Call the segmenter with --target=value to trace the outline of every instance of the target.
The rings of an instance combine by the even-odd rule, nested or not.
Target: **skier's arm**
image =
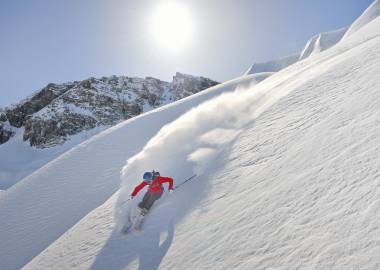
[[[169,188],[167,189],[172,190],[173,188],[173,179],[169,177],[162,177],[161,175],[160,180],[161,184],[165,183],[165,182],[169,183]]]
[[[137,186],[135,188],[131,195],[133,197],[137,195],[141,189],[143,189],[147,184],[148,183],[144,181],[142,182]]]

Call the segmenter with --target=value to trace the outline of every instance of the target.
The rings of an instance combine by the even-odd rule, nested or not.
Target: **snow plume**
[[[144,192],[140,192],[137,198],[131,201],[125,202],[136,185],[140,183],[144,172],[154,169],[160,172],[162,176],[169,176],[173,178],[177,186],[193,174],[197,174],[196,182],[197,188],[194,190],[191,183],[186,184],[186,193],[182,188],[173,194],[174,198],[169,201],[175,201],[176,209],[180,209],[183,203],[182,211],[173,216],[177,217],[186,212],[186,207],[190,208],[192,203],[196,203],[203,195],[198,193],[200,189],[203,193],[209,190],[207,186],[213,178],[212,172],[223,163],[222,157],[227,155],[221,152],[227,151],[243,128],[251,122],[271,105],[280,97],[286,94],[282,88],[279,94],[274,91],[267,91],[274,89],[273,85],[264,83],[258,85],[246,87],[238,87],[235,91],[221,95],[203,103],[192,109],[171,123],[163,127],[146,145],[142,151],[128,160],[122,171],[122,180],[119,199],[116,205],[115,217],[120,226],[126,216],[142,198]],[[179,198],[177,193],[182,194]],[[158,205],[163,201],[159,200]]]

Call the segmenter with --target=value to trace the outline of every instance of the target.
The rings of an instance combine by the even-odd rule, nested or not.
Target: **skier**
[[[139,208],[142,215],[145,216],[153,205],[155,201],[159,199],[162,195],[164,190],[162,184],[166,182],[170,184],[168,189],[170,193],[173,191],[173,178],[160,176],[160,173],[153,170],[152,172],[145,172],[143,176],[143,181],[139,185],[135,187],[134,191],[130,195],[132,199],[146,186],[148,185],[149,187],[141,202],[138,205]]]

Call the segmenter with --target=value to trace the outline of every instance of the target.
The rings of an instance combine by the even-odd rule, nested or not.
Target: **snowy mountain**
[[[0,262],[3,269],[142,269],[380,269],[380,219],[379,147],[380,143],[380,82],[377,75],[380,71],[380,17],[376,17],[327,50],[297,62],[263,80],[262,73],[244,76],[135,117],[106,130],[73,148],[6,191],[0,198]],[[147,218],[141,233],[121,237],[119,230],[129,210],[133,209],[143,194],[139,194],[132,202],[124,202],[132,189],[140,182],[142,173],[153,168],[159,169],[162,175],[172,176],[177,185],[196,172],[197,178],[161,198]],[[369,9],[379,7],[376,1]],[[122,182],[119,186],[120,169]],[[368,9],[365,14],[374,14]]]
[[[121,76],[102,77],[98,79],[92,78],[86,80],[60,84],[50,84],[19,103],[11,106],[0,111],[0,145],[0,155],[7,155],[8,159],[0,161],[0,189],[6,189],[15,183],[80,142],[99,132],[124,120],[196,93],[218,83],[203,77],[197,77],[180,73],[176,73],[171,83],[148,77],[144,79]]]
[[[142,113],[193,94],[217,84],[218,83],[206,78],[193,76],[177,73],[171,83],[148,77],[144,79],[119,76],[103,77],[99,79],[93,78],[72,83],[56,84],[50,84],[30,97],[17,104],[0,111],[1,130],[0,142],[5,143],[15,132],[11,129],[24,127],[23,139],[30,142],[31,146],[38,148],[45,148],[62,144],[71,136],[83,131],[92,129],[98,126],[111,126],[121,121],[138,115]]]

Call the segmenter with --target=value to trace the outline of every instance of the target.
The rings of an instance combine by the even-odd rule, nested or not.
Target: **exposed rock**
[[[33,95],[29,98],[28,98],[16,105],[7,108],[5,112],[8,120],[11,125],[18,128],[22,127],[27,117],[37,112],[46,106],[51,103],[52,100],[59,96],[63,93],[69,90],[74,85],[70,83],[66,84],[58,85],[50,83],[44,88]]]
[[[0,111],[0,144],[2,144],[8,141],[15,133],[9,124],[7,117],[5,113],[1,108]]]
[[[9,129],[6,129],[4,126],[3,122],[0,122],[0,144],[2,144],[6,142],[13,136],[14,136],[15,132]]]
[[[7,117],[5,113],[5,112],[0,109],[0,122],[6,122],[7,121]]]
[[[213,81],[207,78],[201,77],[196,77],[189,75],[184,74],[177,72],[175,76],[173,77],[172,86],[173,98],[174,100],[178,100],[196,93],[200,91],[201,90],[206,89],[215,85],[216,85],[215,81]]]

